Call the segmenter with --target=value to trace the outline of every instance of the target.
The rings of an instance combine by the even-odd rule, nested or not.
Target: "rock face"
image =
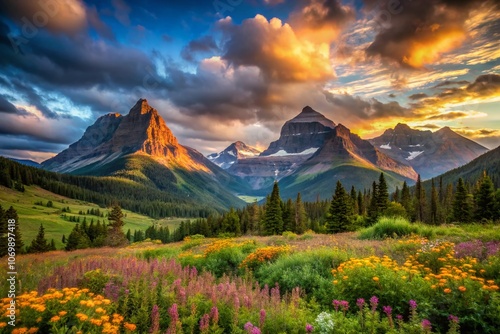
[[[318,148],[322,146],[328,134],[335,128],[335,124],[320,113],[314,110],[307,105],[300,114],[285,123],[281,129],[280,138],[269,145],[269,148],[262,152],[261,156],[268,156],[282,152],[283,154],[290,153],[300,153],[312,148]]]
[[[417,175],[413,168],[406,164],[401,163],[382,153],[369,142],[350,132],[350,130],[341,124],[337,125],[326,117],[307,106],[300,114],[285,123],[281,129],[280,138],[270,144],[269,148],[256,157],[239,160],[226,171],[248,182],[254,190],[261,190],[263,196],[267,193],[275,180],[279,180],[283,198],[294,198],[300,191],[305,199],[312,200],[316,199],[318,195],[323,198],[330,198],[337,180],[341,180],[347,186],[355,185],[358,189],[369,188],[372,182],[383,171],[391,173],[390,183],[394,185],[398,181],[416,179]]]
[[[68,173],[75,172],[90,165],[94,168],[107,164],[116,159],[129,154],[146,154],[165,164],[172,164],[192,170],[201,170],[209,172],[210,168],[206,166],[208,161],[199,161],[193,158],[194,150],[180,145],[177,140],[156,110],[148,104],[147,100],[141,98],[125,117],[115,113],[100,117],[92,126],[88,127],[81,139],[56,156],[43,162],[42,166],[49,170]]]
[[[251,147],[240,141],[237,141],[228,146],[226,149],[219,153],[214,153],[207,156],[208,159],[220,167],[224,169],[228,168],[232,165],[238,160],[243,160],[252,157],[258,156],[262,152],[255,148]]]
[[[452,131],[449,127],[445,127],[435,132],[412,129],[405,124],[399,124],[393,129],[388,129],[380,136],[369,141],[378,148],[382,152],[396,160],[410,165],[420,174],[423,179],[429,179],[445,172],[463,165],[467,163],[488,151],[485,147]]]

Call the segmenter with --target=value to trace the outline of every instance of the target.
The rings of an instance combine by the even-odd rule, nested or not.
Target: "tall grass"
[[[408,236],[414,234],[430,239],[435,238],[445,238],[454,242],[459,242],[478,239],[485,242],[490,241],[500,240],[500,226],[496,225],[472,224],[457,225],[459,226],[449,225],[433,226],[420,223],[411,223],[404,218],[398,217],[381,217],[376,224],[367,228],[360,230],[358,235],[359,239],[365,239],[379,240],[387,238],[398,238]]]

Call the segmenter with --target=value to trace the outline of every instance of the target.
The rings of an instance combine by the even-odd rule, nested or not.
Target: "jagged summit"
[[[261,153],[262,157],[280,153],[285,154],[296,154],[322,146],[328,133],[330,133],[335,127],[335,123],[307,105],[299,114],[284,124],[281,130],[280,137],[278,140],[271,143],[268,149]]]
[[[370,142],[386,154],[399,161],[408,163],[420,174],[423,179],[428,179],[465,164],[486,152],[486,148],[469,139],[462,136],[448,127],[444,127],[435,132],[428,130],[423,131],[416,129],[412,129],[408,125],[399,123],[394,129],[388,129],[381,136],[371,139]]]
[[[224,169],[227,169],[239,160],[254,157],[259,155],[261,151],[253,147],[247,145],[241,141],[236,141],[230,145],[220,153],[214,153],[207,156],[207,158],[220,167]]]
[[[328,127],[333,128],[335,127],[335,123],[327,118],[322,114],[316,111],[312,108],[309,106],[305,106],[299,114],[287,122],[296,123],[300,122],[307,123],[311,123],[316,122],[320,123],[324,126]]]
[[[141,114],[156,113],[157,113],[157,110],[150,106],[147,100],[148,99],[140,98],[136,103],[130,110],[129,115]]]
[[[139,99],[126,116],[116,113],[108,114],[100,117],[94,124],[88,127],[81,139],[56,156],[42,163],[45,168],[60,172],[73,172],[89,165],[106,164],[124,155],[139,153],[149,155],[167,164],[174,163],[185,168],[194,169],[208,170],[205,166],[193,160],[188,149],[180,144],[156,109],[149,105],[147,99]]]

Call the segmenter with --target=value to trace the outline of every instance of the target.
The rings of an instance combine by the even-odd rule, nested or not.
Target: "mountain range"
[[[150,106],[146,99],[140,99],[125,116],[115,113],[102,116],[94,124],[87,128],[82,138],[54,157],[43,162],[42,167],[52,171],[77,175],[110,176],[129,180],[175,194],[180,197],[202,200],[210,200],[222,207],[239,206],[244,203],[232,193],[245,189],[245,185],[212,163],[199,152],[194,149],[180,144],[156,109]]]
[[[412,129],[407,124],[397,124],[396,128],[386,130],[381,136],[371,139],[370,142],[385,154],[399,161],[404,161],[413,167],[417,173],[421,175],[422,179],[428,179],[437,176],[450,170],[466,164],[467,163],[488,151],[488,149],[477,143],[456,133],[448,127],[444,127],[435,132]]]
[[[233,143],[220,153],[209,154],[207,158],[194,149],[180,144],[156,109],[150,106],[146,99],[140,99],[125,116],[115,113],[102,116],[84,132],[82,138],[54,157],[42,163],[43,168],[53,171],[78,175],[110,176],[144,184],[180,197],[206,201],[211,197],[221,206],[239,206],[243,203],[236,195],[266,196],[274,182],[279,180],[282,198],[294,198],[300,191],[304,200],[330,197],[338,179],[348,188],[368,189],[381,172],[385,173],[389,187],[393,189],[404,181],[413,183],[419,173],[425,178],[435,176],[444,169],[448,170],[464,164],[487,151],[484,147],[445,128],[435,132],[414,130],[403,124],[388,130],[381,136],[370,140],[364,140],[343,125],[334,123],[322,114],[307,106],[296,116],[284,123],[278,139],[262,152],[239,141]]]

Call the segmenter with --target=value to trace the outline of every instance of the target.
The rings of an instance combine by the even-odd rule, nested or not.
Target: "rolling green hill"
[[[61,248],[63,245],[61,241],[63,235],[68,236],[76,223],[69,221],[69,216],[78,217],[82,223],[84,218],[89,224],[91,219],[98,220],[107,222],[106,215],[109,209],[100,207],[96,204],[80,200],[76,200],[52,193],[37,186],[27,186],[23,192],[0,186],[0,204],[5,210],[12,205],[19,215],[19,220],[22,237],[25,245],[29,245],[36,235],[40,224],[44,225],[46,237],[49,241],[53,238],[57,248]],[[124,231],[130,230],[144,230],[153,223],[168,226],[171,231],[176,229],[182,218],[169,218],[158,220],[139,214],[127,210],[123,210],[125,215],[124,220],[125,224]],[[104,215],[104,217],[98,217],[94,215],[87,214],[81,215],[80,211],[86,213],[89,209],[99,209]],[[53,203],[52,207],[46,207],[49,201]],[[63,207],[65,210],[69,207],[69,212],[63,212]]]

